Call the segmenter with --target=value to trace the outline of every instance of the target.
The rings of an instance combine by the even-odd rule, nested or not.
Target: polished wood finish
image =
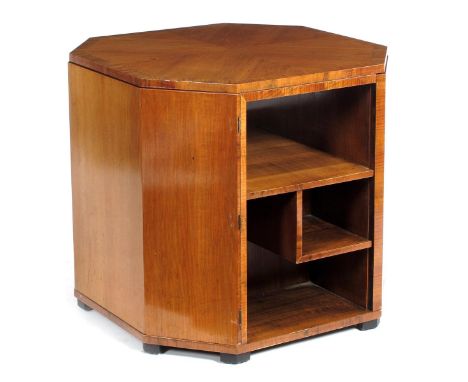
[[[312,189],[304,192],[304,215],[310,214],[319,218],[365,238],[370,238],[370,227],[371,219],[370,212],[371,196],[370,183],[368,179],[364,180],[343,183],[331,186]]]
[[[385,128],[385,92],[386,78],[385,74],[380,74],[377,78],[375,89],[375,121],[374,138],[375,142],[372,160],[374,164],[375,174],[373,184],[373,241],[374,243],[371,260],[372,278],[372,300],[371,305],[373,310],[380,310],[382,303],[382,262],[383,240],[383,211],[384,189],[384,150]]]
[[[327,90],[340,89],[364,85],[373,85],[376,81],[376,75],[369,75],[365,76],[353,77],[338,80],[308,83],[301,85],[276,88],[272,88],[263,90],[245,92],[241,94],[247,102],[277,98],[298,95],[302,94],[319,92]]]
[[[268,294],[275,291],[290,287],[292,285],[308,282],[310,278],[306,264],[297,265],[289,260],[256,244],[249,241],[248,246],[248,295],[251,296]]]
[[[236,95],[142,89],[141,112],[141,158],[143,193],[143,235],[145,258],[145,327],[148,334],[165,337],[229,344],[241,342],[239,313],[241,309],[240,290],[240,233],[238,222],[240,210],[237,119],[240,111],[240,100]]]
[[[168,347],[181,348],[196,350],[200,350],[216,352],[223,352],[235,354],[242,353],[246,351],[237,344],[233,345],[227,344],[221,344],[198,341],[193,341],[185,339],[180,339],[154,336],[146,334],[138,330],[108,310],[101,306],[75,289],[75,297],[106,317],[117,325],[137,338],[142,342],[148,344],[159,345]]]
[[[140,331],[144,331],[144,278],[142,190],[140,161],[139,90],[132,86],[70,64],[69,69],[70,99],[70,128],[72,171],[74,248],[75,258],[75,288]]]
[[[312,215],[304,215],[302,225],[303,225],[302,242],[302,254],[299,260],[301,262],[305,262],[346,253],[372,247],[371,241],[361,237]]]
[[[240,110],[240,98],[233,95],[139,89],[72,64],[70,68],[72,160],[74,217],[76,289],[138,330],[152,336],[231,344],[242,342],[240,272],[240,232],[237,220],[241,210],[239,190],[239,147],[237,121]],[[180,295],[188,296],[182,302]]]
[[[255,199],[248,202],[248,240],[275,253],[281,254],[282,257],[295,261],[298,251],[301,251],[300,228],[298,225],[298,204],[300,204],[298,193],[288,193],[266,198]]]
[[[216,24],[193,27],[91,38],[70,53],[70,61],[140,87],[236,93],[319,82],[381,73],[385,71],[386,47],[314,29],[297,26],[286,26],[243,24]]]
[[[240,301],[241,305],[240,309],[241,331],[241,342],[244,343],[248,342],[247,333],[248,314],[247,305],[248,253],[247,230],[247,165],[247,134],[246,105],[245,97],[240,96],[240,116],[238,122],[238,127],[239,153],[238,160],[239,168],[240,202],[240,216],[239,220],[240,226],[240,260],[239,264],[240,268]]]
[[[249,324],[248,331],[249,341],[258,342],[265,340],[270,340],[292,333],[309,330],[331,322],[348,319],[366,313],[365,309],[350,302],[311,283],[305,283],[268,295],[249,298]]]
[[[338,256],[333,256],[325,258],[309,263],[309,277],[312,282],[352,302],[370,310],[372,310],[368,303],[369,295],[369,250],[363,250]]]
[[[342,319],[296,332],[257,341],[249,341],[248,343],[232,345],[211,343],[151,336],[146,335],[136,330],[113,314],[75,290],[75,296],[119,326],[137,338],[142,342],[148,344],[153,344],[168,347],[234,354],[241,354],[276,345],[318,335],[324,333],[335,330],[356,325],[376,319],[380,318],[380,311],[368,311],[362,314],[358,314],[352,317]]]
[[[254,199],[248,201],[248,219],[249,223],[248,236],[250,241],[277,254],[295,263],[301,263],[315,260],[326,257],[338,255],[372,247],[370,232],[370,182],[365,179],[360,181],[346,182],[325,187],[318,187],[313,189]],[[266,151],[269,146],[265,143]]]
[[[96,310],[140,339],[148,348],[173,347],[219,352],[228,361],[246,360],[251,351],[347,327],[371,327],[381,316],[384,116],[385,100],[385,47],[303,27],[221,24],[207,26],[94,38],[70,53],[70,111],[75,255],[75,295],[82,306]]]
[[[370,191],[369,180],[365,180],[343,183],[327,187],[318,188],[304,192],[303,252],[301,261],[307,261],[372,247],[372,242],[370,238]]]
[[[247,175],[247,198],[252,199],[310,188],[328,185],[358,179],[373,177],[373,171],[367,167],[346,161],[297,142],[261,129],[248,128]]]
[[[287,193],[248,201],[248,240],[286,259],[297,264],[368,248],[372,247],[372,242],[368,239],[369,235],[368,196],[368,183],[348,182],[332,187],[325,187],[305,192]],[[315,214],[325,217],[331,221],[320,219]]]
[[[248,130],[262,129],[300,143],[313,149],[321,151],[349,162],[367,167],[372,167],[371,158],[371,133],[373,126],[373,86],[365,85],[317,92],[257,101],[248,103]]]

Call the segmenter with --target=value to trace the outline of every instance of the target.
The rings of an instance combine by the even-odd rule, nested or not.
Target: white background
[[[467,308],[467,280],[468,252],[466,242],[468,224],[467,141],[468,76],[466,11],[457,2],[343,1],[224,2],[220,1],[85,1],[28,1],[1,2],[0,10],[0,381],[30,380],[69,381],[102,380],[190,380],[195,379],[231,381],[250,380],[349,380],[370,381],[434,377],[438,380],[466,380]],[[68,53],[88,37],[210,23],[235,22],[303,25],[388,45],[387,92],[383,319],[377,331],[360,332],[353,329],[253,354],[249,362],[238,366],[220,364],[214,355],[191,352],[171,351],[165,355],[153,356],[143,353],[137,340],[95,312],[85,312],[77,308],[73,293],[73,268],[67,73]]]

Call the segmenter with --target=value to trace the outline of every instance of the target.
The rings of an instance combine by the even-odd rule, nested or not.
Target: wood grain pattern
[[[310,83],[294,86],[290,86],[260,90],[241,93],[247,102],[257,101],[290,96],[319,92],[329,90],[340,89],[357,86],[375,84],[376,80],[376,74],[364,76],[347,78],[338,80],[334,80]]]
[[[306,27],[244,24],[215,24],[202,26],[92,38],[71,52],[69,61],[140,87],[236,93],[362,76],[385,72],[386,47]]]
[[[256,199],[248,202],[248,240],[293,262],[296,261],[297,254],[300,249],[300,228],[297,224],[301,223],[297,217],[298,205],[298,195],[295,193],[287,193],[265,198]]]
[[[356,315],[350,318],[341,319],[296,332],[287,334],[277,337],[235,345],[210,343],[197,341],[160,337],[145,335],[134,328],[124,321],[120,319],[111,312],[102,307],[75,290],[75,296],[86,304],[91,307],[140,340],[145,343],[165,346],[169,347],[227,353],[234,354],[239,354],[256,350],[312,336],[342,328],[349,327],[365,322],[380,318],[381,311],[371,312]]]
[[[311,283],[305,283],[264,296],[255,296],[249,299],[249,326],[248,331],[249,343],[258,343],[264,341],[273,341],[286,335],[302,332],[306,335],[313,335],[315,328],[341,320],[351,319],[367,312],[364,308],[358,306]]]
[[[364,179],[305,191],[303,196],[304,202],[303,212],[305,219],[312,217],[327,223],[320,224],[319,236],[311,234],[304,238],[304,254],[308,248],[317,251],[315,256],[312,251],[310,260],[330,255],[335,255],[361,249],[369,248],[372,244],[370,231],[371,217],[370,205],[372,201],[370,184],[373,179]],[[308,255],[303,260],[307,261]]]
[[[312,215],[333,224],[362,237],[367,239],[371,238],[370,231],[371,218],[370,205],[372,201],[370,184],[372,179],[361,180],[337,184],[332,186],[311,189],[304,192],[304,199],[308,205],[304,209],[304,215]]]
[[[349,327],[352,327],[360,323],[366,322],[378,319],[381,317],[381,311],[370,311],[366,310],[366,311],[352,315],[344,315],[332,320],[303,329],[285,334],[278,333],[278,335],[270,338],[261,338],[257,340],[253,340],[244,346],[240,347],[240,353],[249,351],[253,351],[286,343],[311,337]]]
[[[371,141],[370,136],[373,125],[372,85],[365,85],[345,88],[258,101],[248,103],[248,129],[259,128],[295,141],[314,149],[322,151],[347,161],[367,167],[371,167]]]
[[[141,187],[139,158],[140,142],[139,119],[139,93],[137,88],[71,64],[69,68],[70,102],[70,126],[72,173],[75,273],[75,288],[140,331],[144,331],[143,311],[144,307],[143,232]]]
[[[148,335],[131,326],[129,323],[121,319],[111,312],[98,304],[83,294],[76,290],[75,289],[74,295],[78,299],[113,322],[120,327],[144,343],[159,345],[170,347],[198,350],[236,354],[244,352],[246,351],[237,344],[232,345],[226,344],[209,343],[200,341],[193,341],[189,340],[154,336]]]
[[[306,264],[296,264],[270,251],[249,241],[248,246],[248,296],[264,295],[276,292],[294,285],[309,281],[309,272]]]
[[[384,73],[377,77],[375,92],[375,146],[373,154],[374,167],[375,171],[373,194],[373,253],[371,266],[372,268],[372,299],[371,304],[373,310],[380,310],[382,303],[382,262],[383,240],[383,211],[384,189],[384,150],[385,128],[385,91],[386,77]]]
[[[337,204],[331,199],[324,201],[319,195],[336,194],[328,187],[322,192],[311,196],[318,195],[317,199],[311,200],[310,194],[306,193],[306,204],[303,209],[303,192],[281,194],[264,198],[255,199],[248,202],[248,240],[292,262],[297,264],[368,248],[372,247],[372,242],[368,239],[368,220],[366,204],[370,203],[368,199],[363,200],[363,206],[357,198],[357,205],[353,205],[353,200],[349,199],[343,191],[343,187],[339,187]],[[363,233],[363,237],[310,214],[312,204],[318,204],[321,208],[317,211],[340,221],[345,226]],[[352,187],[353,192],[361,191],[361,187]],[[363,232],[359,229],[363,226],[367,227],[367,231]],[[349,191],[348,183],[344,185]],[[335,210],[334,204],[340,206]],[[340,215],[336,219],[334,214]],[[358,214],[352,212],[358,210]]]
[[[308,263],[309,275],[312,282],[364,308],[372,309],[368,305],[368,297],[371,292],[368,280],[370,268],[369,265],[369,250],[365,250],[357,251],[342,255],[329,257],[318,260]]]
[[[206,26],[92,38],[70,54],[69,76],[75,261],[75,296],[148,344],[239,354],[378,319],[381,313],[385,70],[386,47],[303,27],[259,25],[214,24]]]
[[[371,247],[373,242],[350,232],[316,217],[312,215],[307,215],[303,217],[302,248],[302,255],[296,260],[299,262],[306,262],[332,256],[343,254],[354,251]]]
[[[297,142],[263,130],[249,127],[248,131],[247,160],[247,198],[251,199],[288,192],[365,178],[373,176],[373,171],[367,167],[350,162],[328,154]]]
[[[238,224],[238,217],[240,210],[237,119],[240,113],[238,96],[233,95],[142,89],[141,118],[142,172],[144,223],[143,235],[145,258],[145,313],[146,333],[150,335],[223,344],[235,344],[241,341],[239,314],[241,308],[240,293],[240,232]]]
[[[248,316],[247,301],[247,285],[248,275],[247,268],[248,264],[247,223],[247,169],[246,165],[247,161],[247,126],[246,103],[245,98],[241,96],[239,99],[240,114],[238,123],[240,123],[238,137],[239,159],[238,158],[240,180],[239,178],[240,192],[239,197],[241,233],[240,234],[240,292],[239,290],[241,304],[240,308],[241,322],[241,342],[245,344],[248,340],[247,335]]]

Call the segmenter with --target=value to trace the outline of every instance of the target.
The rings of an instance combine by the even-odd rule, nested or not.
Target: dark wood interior
[[[368,295],[369,287],[368,283],[369,261],[369,251],[367,249],[338,256],[334,256],[308,263],[309,276],[312,282],[363,307],[368,307]]]
[[[278,337],[299,331],[320,326],[336,321],[350,318],[356,315],[364,313],[366,310],[350,301],[326,290],[310,282],[297,284],[263,296],[254,295],[249,298],[249,313],[248,336],[249,342]]]
[[[248,131],[247,160],[247,199],[253,199],[281,193],[299,191],[305,189],[359,179],[373,177],[373,170],[365,166],[354,163],[277,134],[261,128],[249,127]]]
[[[359,86],[271,99],[251,102],[247,106],[247,130],[259,128],[303,144],[347,161],[371,168],[371,150],[370,133],[372,125],[373,109],[373,85]]]
[[[367,85],[329,91],[251,102],[247,106],[247,203],[248,275],[248,341],[255,341],[313,327],[328,322],[365,312],[369,305],[369,277],[372,245],[371,220],[372,180],[372,149],[373,87]]]
[[[370,188],[368,180],[348,182],[326,187],[320,187],[304,191],[303,195],[304,203],[304,215],[311,215],[315,216],[365,238],[369,237]]]
[[[301,193],[287,193],[248,201],[247,215],[248,217],[247,234],[248,240],[285,258],[293,262],[296,261],[297,252],[301,250],[301,227],[300,223],[301,215],[300,211]]]
[[[249,241],[248,246],[248,296],[261,296],[276,292],[294,285],[310,281],[309,269],[307,264],[294,264],[278,255]]]
[[[372,243],[371,241],[319,218],[313,215],[304,215],[302,223],[302,251],[298,256],[297,262],[306,262],[347,253],[362,249],[371,247]]]
[[[343,183],[330,186],[313,188],[308,190],[282,194],[249,200],[247,209],[248,221],[248,240],[294,263],[301,263],[369,248],[373,245],[370,239],[370,185],[368,179]]]

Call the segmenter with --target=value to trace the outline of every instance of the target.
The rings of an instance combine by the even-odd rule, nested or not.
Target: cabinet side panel
[[[143,181],[146,329],[147,335],[225,344],[235,344],[241,341],[240,321],[241,293],[240,233],[238,217],[240,212],[239,161],[239,136],[237,132],[237,121],[240,103],[237,96],[231,95],[147,89],[142,92],[142,157]]]
[[[385,111],[385,87],[386,77],[384,73],[377,76],[375,92],[375,132],[374,167],[374,215],[373,240],[372,273],[372,282],[373,288],[371,305],[373,310],[380,310],[382,305],[382,261],[383,239],[383,213],[384,191],[384,165]]]
[[[143,331],[143,264],[142,201],[139,150],[139,89],[129,85],[75,65],[69,64],[72,178],[75,262],[75,289],[138,330]]]

